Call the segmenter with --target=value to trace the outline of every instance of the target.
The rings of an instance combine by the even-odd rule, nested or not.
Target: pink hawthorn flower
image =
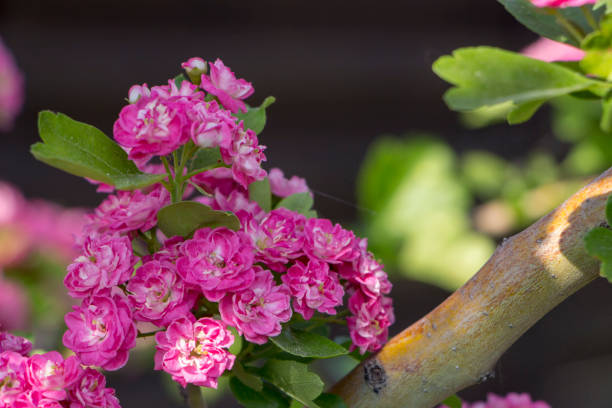
[[[65,389],[70,387],[79,380],[82,373],[79,361],[75,356],[68,357],[66,360],[56,351],[52,351],[44,354],[34,355],[28,358],[26,362],[26,373],[28,381],[35,391],[40,392],[41,397],[56,400],[61,400],[65,399],[67,395]]]
[[[233,191],[228,195],[226,196],[220,193],[220,191],[215,191],[214,196],[209,202],[211,207],[216,210],[226,211],[230,211],[236,214],[240,212],[245,212],[251,215],[254,219],[259,220],[263,219],[265,213],[256,202],[250,200],[246,191],[241,188],[240,189]]]
[[[136,103],[139,99],[143,97],[147,98],[151,96],[151,92],[146,83],[141,85],[134,85],[129,89],[128,94],[128,102],[132,104]]]
[[[172,322],[164,332],[158,332],[155,336],[156,341],[155,370],[163,370],[171,374],[172,378],[184,387],[189,383],[200,386],[217,388],[217,379],[223,372],[232,368],[236,357],[227,350],[235,342],[232,334],[221,322],[211,318],[202,318],[196,321],[192,314]]]
[[[234,130],[236,127],[235,117],[234,119],[229,112],[220,108],[215,100],[210,102],[204,102],[194,105],[191,114],[193,121],[190,128],[190,135],[193,142],[200,147],[205,148],[221,147],[227,149],[230,147]]]
[[[295,264],[288,269],[286,274],[281,276],[282,281],[288,286],[293,297],[293,306],[294,310],[302,315],[308,321],[313,315],[315,311],[332,315],[336,314],[335,307],[342,305],[342,300],[344,295],[344,291],[336,273],[329,270],[329,265],[325,262],[314,259],[310,259],[306,265],[298,260]]]
[[[87,232],[96,231],[100,233],[108,232],[119,233],[125,233],[137,230],[146,231],[155,226],[157,212],[164,206],[170,203],[170,197],[168,192],[162,185],[157,185],[150,193],[144,194],[138,190],[132,191],[120,191],[115,195],[110,195],[95,209],[94,213],[87,216],[88,223],[85,228]]]
[[[110,292],[111,287],[124,283],[132,276],[133,268],[137,261],[133,254],[131,240],[126,236],[110,235],[112,234],[98,235],[93,234],[87,237],[83,246],[83,253],[78,257],[67,268],[68,272],[64,280],[64,284],[68,288],[70,296],[77,298],[86,297],[101,292]]]
[[[190,58],[181,64],[181,67],[187,71],[190,75],[193,72],[201,71],[199,72],[205,72],[207,67],[206,62],[201,58],[197,57],[194,57]]]
[[[481,402],[469,403],[463,402],[462,408],[550,408],[550,405],[542,401],[532,401],[530,395],[525,393],[521,394],[514,393],[510,393],[505,397],[498,396],[489,392],[486,402]],[[449,408],[444,405],[439,408]]]
[[[229,291],[233,292],[244,289],[251,284],[254,278],[254,273],[251,267],[253,263],[253,250],[248,244],[247,238],[240,232],[235,232],[226,228],[219,228],[213,229],[205,228],[197,231],[192,239],[185,242],[181,247],[182,256],[177,260],[176,264],[179,275],[188,283],[198,285],[208,300],[213,301],[218,301]]]
[[[219,303],[219,309],[223,322],[236,328],[241,335],[243,334],[246,340],[258,344],[263,344],[271,337],[277,336],[282,330],[281,323],[287,322],[291,317],[292,313],[290,305],[290,292],[286,285],[275,285],[274,278],[271,272],[256,265],[255,270],[255,279],[252,284],[240,292],[227,294]]]
[[[290,259],[295,259],[303,255],[304,236],[303,234],[306,218],[302,215],[284,208],[280,208],[271,211],[259,222],[250,214],[243,211],[237,213],[245,232],[251,239],[254,248],[256,252],[256,259],[262,261],[272,269],[281,272],[286,270],[286,265]]]
[[[32,343],[28,340],[24,338],[10,334],[9,332],[4,331],[0,331],[0,353],[7,351],[12,351],[20,354],[26,357],[32,349]]]
[[[375,299],[385,294],[391,293],[392,285],[388,280],[388,276],[383,269],[383,265],[377,262],[373,254],[367,250],[367,239],[360,239],[358,245],[360,253],[359,257],[352,262],[341,264],[338,269],[341,277],[345,279],[351,284],[356,284],[366,296]]]
[[[201,81],[201,87],[209,93],[217,97],[224,107],[235,113],[240,111],[245,112],[247,111],[245,103],[241,101],[252,95],[254,91],[252,84],[243,79],[237,79],[229,67],[226,67],[219,58],[213,63],[209,63],[210,72],[209,75],[202,75]]]
[[[244,193],[246,190],[236,182],[233,178],[231,169],[226,167],[219,167],[198,174],[192,177],[190,180],[211,194],[220,194],[224,196],[229,196],[233,191],[238,190]]]
[[[101,367],[107,370],[116,370],[125,365],[128,359],[129,350],[135,346],[136,330],[129,305],[119,294],[111,296],[94,296],[84,299],[80,306],[74,306],[74,311],[66,314],[65,319],[68,330],[64,333],[63,340],[64,345],[75,353],[85,365],[92,365]]]
[[[0,130],[7,131],[12,128],[15,119],[22,107],[24,99],[24,81],[23,76],[17,67],[13,56],[0,38]]]
[[[87,408],[91,407],[102,408],[120,408],[119,402],[115,396],[115,391],[110,388],[106,388],[106,379],[101,373],[91,368],[86,368],[77,383],[70,389],[70,408]]]
[[[375,351],[381,348],[388,338],[388,327],[395,321],[393,311],[391,298],[385,297],[381,297],[377,299],[372,299],[365,295],[360,291],[356,291],[349,300],[349,309],[354,315],[347,318],[347,320],[350,336],[353,342],[351,349],[359,348],[362,355],[367,351]]]
[[[358,243],[353,232],[343,229],[339,224],[333,225],[330,220],[313,218],[306,221],[305,230],[305,238],[304,251],[311,257],[320,259],[332,264],[338,264],[344,261],[353,261],[359,257]]]
[[[162,263],[166,263],[166,262],[174,264],[181,255],[180,249],[184,241],[183,237],[177,236],[171,238],[167,238],[159,241],[162,242],[162,247],[158,251],[153,254],[142,257],[143,264],[153,260],[158,261]]]
[[[25,373],[25,365],[27,358],[18,353],[11,351],[0,352],[0,407],[13,407],[13,404],[20,396],[31,388],[27,380]]]
[[[578,48],[542,37],[521,51],[522,54],[528,57],[548,62],[561,61],[581,61],[585,56],[585,52]]]
[[[189,291],[183,282],[176,273],[174,264],[169,262],[152,260],[142,265],[136,272],[135,276],[131,278],[126,288],[130,293],[128,297],[133,308],[133,315],[136,320],[151,322],[159,326],[166,326],[173,320],[188,313],[197,300],[197,293]]]
[[[232,142],[228,149],[221,148],[221,154],[225,163],[232,166],[232,173],[235,180],[246,189],[251,182],[265,178],[267,172],[261,168],[261,163],[267,159],[263,152],[266,147],[259,144],[257,136],[251,129],[244,129],[244,123],[241,121],[235,129]]]
[[[279,197],[287,197],[294,194],[307,192],[312,195],[306,183],[306,180],[297,176],[293,176],[289,179],[285,178],[283,171],[278,168],[272,168],[268,174],[271,190],[273,194]]]
[[[578,7],[589,4],[595,4],[598,0],[530,0],[536,7],[551,7],[555,8],[574,7]]]

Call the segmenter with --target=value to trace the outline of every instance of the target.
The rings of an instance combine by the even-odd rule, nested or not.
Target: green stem
[[[171,195],[171,199],[172,203],[177,203],[179,200],[176,194],[176,183],[167,158],[164,156],[162,156],[161,159],[167,174],[168,174],[168,182],[162,185],[167,188]]]
[[[558,23],[566,29],[574,38],[580,44],[584,38],[584,33],[570,21],[565,18],[556,8],[552,11],[556,18]]]
[[[581,9],[588,23],[595,31],[599,30],[599,25],[594,16],[592,12],[591,8],[585,5],[586,6],[581,6]]]
[[[155,335],[157,333],[164,330],[157,330],[159,331],[151,332],[145,332],[147,333],[138,332],[137,337],[140,338],[150,337]]]
[[[207,408],[207,404],[203,397],[200,387],[196,386],[192,384],[188,384],[186,389],[187,395],[187,404],[189,408]]]

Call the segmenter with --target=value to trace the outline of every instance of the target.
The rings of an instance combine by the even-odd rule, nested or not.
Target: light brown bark
[[[390,340],[380,352],[366,360],[333,387],[331,391],[343,397],[349,407],[361,408],[384,407],[427,408],[432,407],[454,393],[489,376],[496,361],[514,342],[543,316],[566,298],[598,276],[599,263],[584,250],[583,237],[590,229],[605,223],[605,205],[607,197],[612,191],[612,168],[575,194],[555,210],[522,232],[504,241],[478,273],[434,310]]]

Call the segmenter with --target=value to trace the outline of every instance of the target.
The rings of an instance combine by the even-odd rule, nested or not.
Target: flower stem
[[[585,5],[586,6],[581,6],[581,9],[589,25],[595,30],[599,30],[599,25],[594,16],[591,10],[591,8]]]
[[[186,401],[189,408],[207,408],[207,404],[203,397],[200,387],[196,386],[192,384],[188,384],[186,390],[187,396]]]
[[[557,9],[553,9],[553,13],[556,18],[558,23],[566,29],[569,34],[573,36],[576,41],[580,44],[584,38],[584,33],[570,21],[565,18]]]

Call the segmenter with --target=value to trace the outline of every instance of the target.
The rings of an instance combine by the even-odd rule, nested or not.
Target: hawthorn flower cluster
[[[129,104],[123,108],[114,126],[114,137],[143,171],[155,174],[165,170],[168,179],[142,190],[118,191],[108,196],[89,216],[81,238],[82,252],[68,268],[64,283],[70,294],[82,302],[64,317],[68,328],[63,338],[64,344],[75,353],[83,364],[115,371],[125,364],[138,336],[154,335],[156,343],[155,369],[167,371],[180,385],[192,384],[216,388],[218,378],[233,367],[236,356],[228,351],[235,339],[230,327],[249,342],[261,345],[279,334],[295,313],[307,321],[317,314],[334,316],[346,301],[351,314],[346,320],[354,346],[362,352],[378,350],[386,340],[394,317],[389,293],[391,285],[382,266],[367,249],[367,242],[337,224],[281,207],[266,211],[249,196],[249,184],[268,177],[273,202],[303,192],[312,195],[305,181],[298,177],[286,178],[280,169],[272,169],[269,174],[260,166],[265,157],[257,135],[234,115],[248,110],[243,100],[254,92],[251,83],[235,77],[234,73],[219,60],[209,64],[199,58],[193,58],[183,64],[192,82],[185,80],[179,85],[173,79],[163,86],[136,85],[129,90]],[[158,225],[157,215],[162,208],[188,198],[215,211],[230,212],[240,223],[239,229],[224,225],[199,228],[187,236],[166,236]],[[199,149],[218,150],[219,158],[214,166],[188,173],[181,157],[188,157]],[[156,325],[160,330],[150,333],[138,333],[143,323]],[[136,242],[146,243],[147,251],[135,254]],[[154,156],[162,159],[163,167],[153,161]],[[101,186],[104,191],[112,192],[112,186]]]
[[[93,368],[86,368],[81,365],[77,357],[73,356],[64,359],[61,354],[55,351],[28,356],[32,348],[32,344],[27,340],[20,337],[14,336],[7,332],[0,332],[0,408],[63,408],[67,407],[76,408],[119,408],[120,406],[113,389],[106,387],[106,381],[104,376]]]

